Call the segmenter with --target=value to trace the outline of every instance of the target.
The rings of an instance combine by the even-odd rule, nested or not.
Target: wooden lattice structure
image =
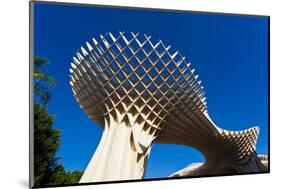
[[[71,85],[74,95],[80,106],[89,117],[105,128],[99,145],[80,182],[87,182],[111,180],[141,179],[144,175],[146,162],[153,143],[167,143],[191,146],[199,150],[204,154],[206,161],[181,172],[171,176],[188,175],[215,174],[233,171],[234,166],[236,172],[263,170],[264,166],[256,156],[255,149],[259,129],[254,127],[244,131],[237,132],[227,131],[217,127],[208,115],[204,88],[194,70],[179,51],[173,51],[172,46],[167,46],[160,40],[153,42],[150,36],[131,33],[126,35],[121,31],[117,37],[110,33],[103,35],[98,39],[93,38],[93,44],[86,43],[88,50],[82,47],[73,59],[70,71]],[[249,159],[253,159],[258,165],[245,166]]]

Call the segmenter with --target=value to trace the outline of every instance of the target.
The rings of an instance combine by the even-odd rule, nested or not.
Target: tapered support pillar
[[[137,123],[132,124],[134,125],[130,125],[130,119],[129,122],[122,121],[121,123],[116,120],[110,115],[110,118],[105,121],[105,128],[102,135],[99,145],[85,171],[79,183],[92,182],[109,181],[119,180],[142,179],[144,175],[145,167],[148,154],[149,154],[151,142],[151,137],[149,137],[149,131],[146,136],[145,133],[140,130],[136,133],[135,129],[141,126]],[[148,145],[142,145],[144,148],[140,151],[138,146],[141,145],[142,140]],[[133,135],[141,136],[141,138],[138,138]]]

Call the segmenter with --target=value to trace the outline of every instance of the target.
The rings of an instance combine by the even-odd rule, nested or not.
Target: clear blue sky
[[[210,14],[169,12],[89,7],[84,6],[52,5],[35,3],[35,55],[47,57],[51,63],[45,67],[45,72],[57,79],[57,85],[52,94],[52,98],[48,106],[48,111],[55,116],[54,127],[62,131],[61,136],[62,140],[60,149],[57,155],[61,157],[63,165],[69,170],[84,170],[95,150],[101,137],[102,129],[86,116],[79,107],[73,96],[69,83],[69,70],[72,57],[81,45],[85,45],[85,41],[91,41],[91,38],[110,31],[116,35],[118,31],[137,32],[151,35],[154,40],[162,39],[166,45],[171,45],[175,50],[179,50],[188,59],[199,74],[205,88],[207,97],[209,114],[218,126],[230,130],[242,130],[256,125],[260,127],[260,134],[257,146],[257,152],[267,154],[268,128],[268,91],[267,76],[268,50],[268,19],[264,17],[241,16]],[[191,163],[204,160],[203,154],[192,148],[183,146],[158,144],[153,146],[148,162],[148,167],[145,178],[157,178],[167,176]]]

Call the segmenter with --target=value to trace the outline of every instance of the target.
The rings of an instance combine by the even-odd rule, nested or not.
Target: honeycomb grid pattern
[[[155,45],[151,44],[150,37],[145,36],[145,40],[142,44],[137,38],[138,34],[132,33],[132,39],[128,40],[121,31],[117,39],[110,33],[106,33],[105,37],[101,35],[102,43],[94,39],[95,49],[88,43],[87,44],[90,53],[81,47],[84,57],[79,53],[73,59],[75,64],[72,63],[71,76],[71,84],[74,91],[75,97],[87,114],[95,120],[100,117],[101,118],[110,114],[115,115],[115,110],[124,111],[129,110],[140,113],[146,112],[150,114],[148,117],[139,117],[142,121],[151,120],[155,120],[157,128],[172,107],[176,104],[178,100],[183,101],[190,97],[189,101],[194,100],[193,104],[199,108],[203,113],[207,108],[203,98],[205,93],[200,85],[201,81],[197,81],[198,76],[193,75],[194,71],[189,69],[190,64],[186,64],[185,59],[177,52],[171,55],[169,51],[170,46],[166,47],[161,40]],[[110,36],[112,44],[105,38]],[[103,121],[99,119],[99,122]]]

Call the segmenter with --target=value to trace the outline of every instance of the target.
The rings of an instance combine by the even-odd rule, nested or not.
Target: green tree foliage
[[[59,147],[60,137],[60,131],[56,130],[51,127],[54,121],[54,117],[48,115],[45,108],[40,108],[40,104],[35,104],[34,109],[34,127],[35,125],[34,132],[34,164],[35,186],[43,186],[47,184],[50,176],[52,173],[52,168],[57,166],[57,162],[55,158],[54,158],[57,150]]]
[[[35,57],[34,62],[34,89],[35,97],[37,97],[37,102],[35,99],[34,112],[34,186],[37,187],[67,184],[71,184],[78,183],[83,173],[79,171],[70,172],[66,171],[64,167],[60,163],[60,158],[56,157],[56,153],[59,148],[60,144],[60,131],[51,127],[54,122],[54,116],[47,114],[46,106],[50,99],[51,90],[55,85],[55,79],[50,76],[46,75],[40,68],[48,63],[47,59],[40,57]]]
[[[54,171],[53,175],[50,178],[50,183],[53,185],[69,184],[73,184],[78,183],[83,173],[81,171],[67,172],[65,171],[64,167],[60,165],[61,166],[57,166],[54,170]]]
[[[39,104],[35,104],[34,109],[34,124],[35,128],[34,129],[34,163],[35,187],[44,186],[57,185],[78,183],[78,182],[82,175],[82,172],[78,171],[70,172],[65,171],[65,169],[59,162],[59,158],[55,156],[60,144],[60,131],[51,127],[54,121],[54,117],[47,114],[46,108],[41,108]]]
[[[42,68],[43,66],[48,64],[49,63],[47,59],[43,57],[35,56],[34,59],[34,92],[35,94],[38,98],[38,102],[44,105],[45,107],[48,102],[49,102],[51,95],[50,91],[55,87],[56,83],[55,79],[53,77],[49,76],[42,71]]]

